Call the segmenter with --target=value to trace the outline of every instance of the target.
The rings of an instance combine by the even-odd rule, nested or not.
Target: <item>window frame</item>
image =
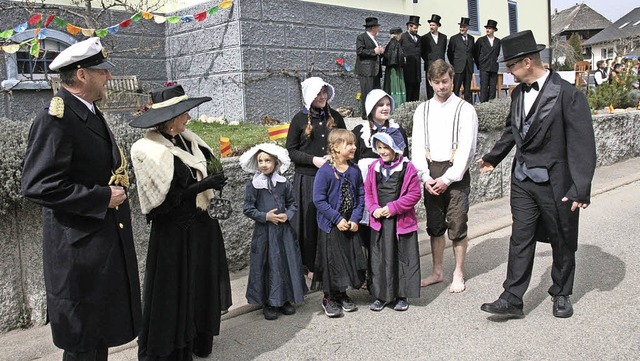
[[[35,79],[27,79],[19,72],[18,65],[18,58],[17,53],[11,54],[4,52],[7,78],[1,82],[0,86],[4,89],[15,90],[37,90],[52,89],[48,79],[48,72],[42,75],[42,79],[37,78]],[[77,42],[77,39],[66,33],[56,30],[47,28],[47,37],[45,40],[53,41],[58,43],[65,48]],[[28,29],[25,31],[15,35],[9,39],[16,43],[20,43],[32,39],[36,36],[36,29]]]

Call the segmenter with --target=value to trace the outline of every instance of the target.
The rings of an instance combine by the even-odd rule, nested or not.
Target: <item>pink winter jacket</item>
[[[416,168],[411,162],[408,161],[402,185],[400,195],[398,199],[387,204],[392,215],[396,216],[396,228],[397,234],[405,234],[417,231],[418,224],[414,206],[418,203],[421,198],[421,187]],[[376,231],[380,231],[381,227],[380,221],[373,217],[373,212],[377,209],[381,207],[378,202],[376,175],[375,167],[383,161],[379,158],[369,166],[368,170],[367,177],[364,183],[365,193],[365,207],[370,212],[369,226]]]

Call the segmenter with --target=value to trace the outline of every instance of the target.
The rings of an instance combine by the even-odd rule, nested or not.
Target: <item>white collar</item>
[[[269,178],[264,173],[258,173],[254,175],[252,181],[252,185],[257,189],[268,189],[268,182],[267,184]],[[286,182],[287,179],[276,171],[274,171],[271,176],[272,186],[275,187],[278,182],[282,183]]]
[[[361,139],[363,139],[365,144],[367,148],[372,148],[371,141],[371,137],[372,137],[370,125],[368,120],[366,120],[361,123],[362,125],[362,130]],[[393,119],[389,118],[388,120],[388,124],[389,124],[387,128],[399,128],[399,124],[394,121]]]
[[[95,114],[96,113],[95,110],[94,104],[89,102],[82,98],[72,93],[71,94],[79,100],[84,104],[85,104],[90,111]]]
[[[402,161],[400,162],[394,167],[390,169],[390,175],[394,173],[403,169],[405,163],[409,162],[409,160],[407,157],[403,157]],[[381,163],[380,158],[375,162],[374,171],[376,172],[380,172],[381,167]]]

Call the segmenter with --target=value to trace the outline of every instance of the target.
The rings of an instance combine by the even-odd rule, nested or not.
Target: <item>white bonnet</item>
[[[334,87],[319,77],[311,77],[304,80],[301,84],[303,101],[306,109],[309,110],[312,103],[318,95],[324,86],[327,86],[327,91],[328,95],[327,102],[329,102],[333,99],[335,92]]]
[[[368,117],[373,110],[373,109],[380,99],[386,96],[390,99],[390,113],[392,113],[395,108],[394,100],[391,96],[384,91],[380,89],[374,89],[367,94],[365,104],[365,110]]]
[[[286,149],[276,144],[270,143],[262,143],[251,148],[240,156],[239,161],[241,168],[247,172],[251,173],[255,173],[259,172],[259,169],[256,157],[257,153],[261,151],[265,152],[277,158],[275,170],[282,174],[290,167],[290,158]]]

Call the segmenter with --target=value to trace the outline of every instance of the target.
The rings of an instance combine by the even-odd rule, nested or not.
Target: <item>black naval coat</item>
[[[408,32],[405,32],[401,34],[400,42],[406,59],[403,70],[405,82],[420,83],[422,75],[421,72],[421,54],[422,50],[421,37],[417,34],[415,42]]]
[[[77,98],[63,87],[56,95],[64,100],[64,113],[61,118],[50,115],[47,108],[40,112],[32,124],[23,165],[22,192],[27,199],[43,206],[43,261],[47,303],[47,314],[51,327],[54,345],[70,352],[82,352],[124,344],[134,339],[138,333],[141,315],[140,288],[128,200],[115,209],[108,209],[111,191],[108,185],[113,171],[120,166],[121,159],[118,147],[112,134],[99,111],[95,115]]]

